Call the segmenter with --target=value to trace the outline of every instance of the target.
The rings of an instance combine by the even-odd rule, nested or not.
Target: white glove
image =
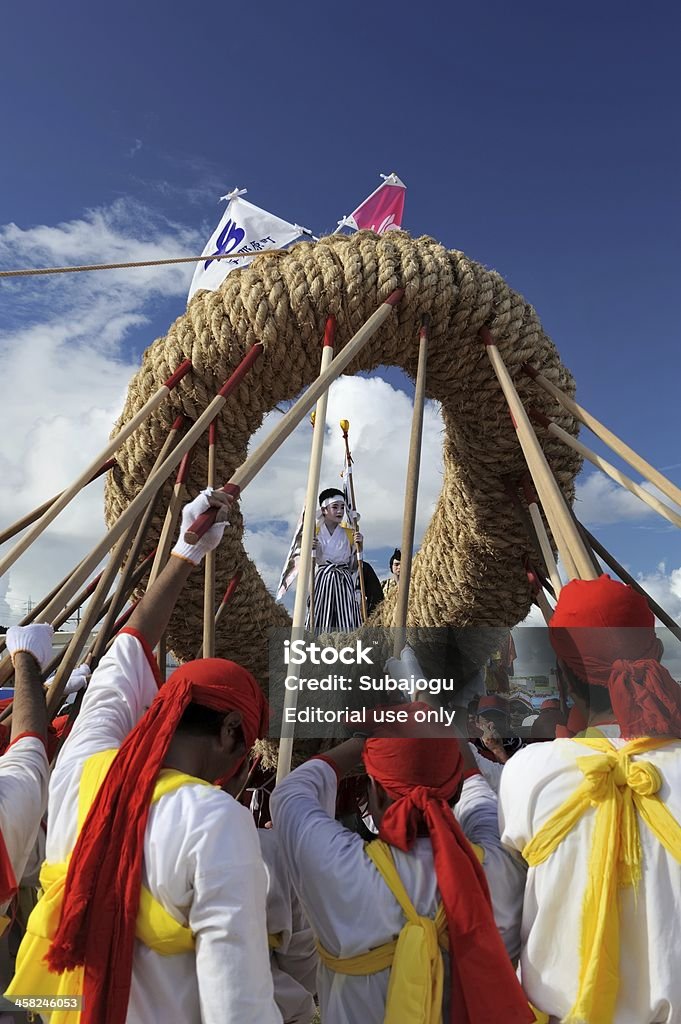
[[[403,648],[399,659],[392,657],[387,660],[383,670],[396,680],[405,680],[408,684],[406,691],[413,700],[416,695],[416,689],[415,682],[424,678],[424,673],[412,649],[408,645]]]
[[[91,668],[87,663],[83,663],[73,671],[66,684],[63,692],[64,696],[75,694],[86,686],[89,681],[91,674]],[[45,685],[49,687],[56,677],[56,672],[50,676]]]
[[[183,508],[179,538],[171,554],[190,562],[195,565],[199,564],[207,552],[215,549],[222,539],[228,518],[228,511],[232,501],[231,497],[223,491],[216,491],[212,488],[207,488]],[[219,508],[218,517],[215,523],[199,540],[195,545],[187,544],[184,540],[184,535],[198,516],[212,507]]]
[[[6,645],[14,664],[14,655],[20,652],[32,654],[42,672],[53,657],[52,638],[54,630],[51,624],[44,624],[32,624],[24,626],[11,626],[7,632],[6,639]]]

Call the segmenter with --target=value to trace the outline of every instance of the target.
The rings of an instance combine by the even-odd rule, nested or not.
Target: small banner
[[[406,185],[393,173],[384,177],[384,182],[348,216],[339,221],[339,229],[346,226],[356,230],[365,229],[374,231],[380,234],[388,231],[401,229],[405,201]]]
[[[223,198],[229,201],[223,216],[205,248],[202,255],[206,258],[197,264],[188,295],[188,302],[199,289],[216,290],[233,269],[244,266],[252,256],[265,250],[283,248],[308,231],[299,226],[285,221],[257,207],[241,198],[246,190],[236,190]],[[234,252],[237,259],[214,259]]]

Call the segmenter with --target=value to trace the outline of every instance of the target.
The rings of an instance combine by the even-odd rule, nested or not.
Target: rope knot
[[[651,762],[639,761],[633,762],[628,753],[612,751],[578,759],[577,763],[584,775],[588,786],[589,797],[592,804],[597,804],[608,798],[614,785],[620,791],[629,789],[642,796],[651,796],[658,792],[663,781],[658,770]]]

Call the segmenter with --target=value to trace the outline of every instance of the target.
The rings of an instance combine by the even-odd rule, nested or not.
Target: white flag
[[[188,295],[188,301],[199,289],[216,290],[231,270],[246,265],[248,259],[262,251],[284,247],[303,234],[309,233],[298,225],[287,222],[245,201],[241,196],[245,190],[237,190],[224,198],[229,200],[223,216],[202,254],[206,259],[197,264]],[[241,255],[233,260],[213,258],[231,253],[238,254],[252,254],[248,257]]]

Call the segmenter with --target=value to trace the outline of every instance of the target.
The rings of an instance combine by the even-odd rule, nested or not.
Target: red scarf
[[[184,664],[173,673],[119,751],[91,808],[71,856],[60,923],[46,959],[50,969],[58,973],[84,964],[84,1007],[81,1024],[125,1024],[131,983],[136,920],[140,895],[144,837],[154,785],[181,716],[191,701],[220,712],[239,711],[247,751],[265,730],[268,722],[267,704],[253,676],[234,662],[218,659],[205,659]]]
[[[363,756],[366,770],[394,800],[384,814],[379,827],[379,838],[404,851],[411,849],[421,824],[426,824],[432,844],[437,882],[447,918],[451,961],[450,1016],[451,1024],[475,1024],[496,1021],[512,1024],[534,1020],[495,924],[485,874],[447,802],[455,795],[464,775],[464,766],[458,740],[427,735],[411,721],[408,738],[404,736],[381,738],[380,731],[366,742]],[[410,713],[427,706],[418,703],[410,705]]]
[[[644,598],[630,587],[602,575],[598,580],[572,581],[563,588],[549,625],[551,643],[558,657],[582,680],[593,686],[608,686],[612,706],[623,736],[630,738],[655,735],[681,737],[681,688],[657,659],[658,643],[654,627],[655,619]]]

